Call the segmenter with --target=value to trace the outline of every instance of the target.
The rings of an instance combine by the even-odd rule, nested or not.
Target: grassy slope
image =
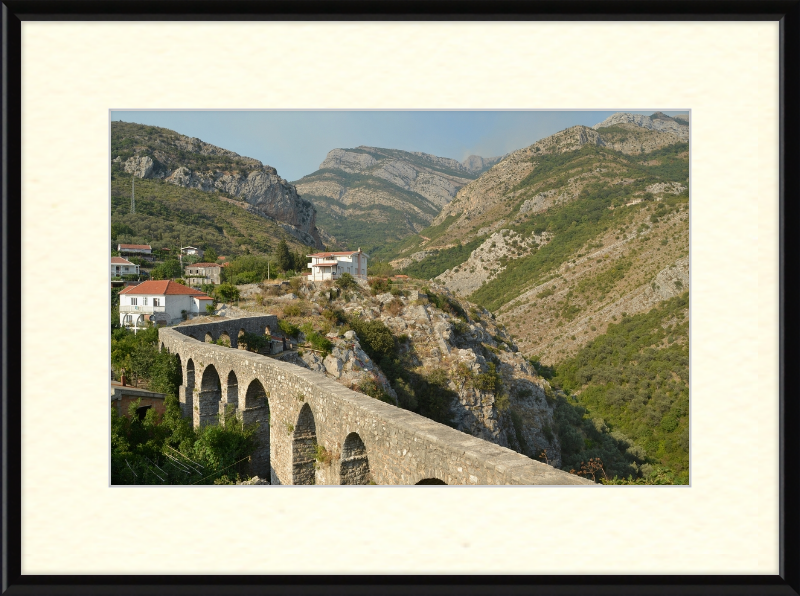
[[[664,468],[675,483],[688,483],[689,465],[689,299],[686,293],[666,301],[646,313],[624,318],[578,352],[576,356],[558,364],[553,383],[574,394],[579,409],[576,417],[573,404],[561,404],[557,416],[565,467],[576,466],[592,457],[600,457],[611,473],[624,476],[636,469],[629,466],[631,461],[648,462]],[[599,440],[591,428],[605,430],[612,440]]]
[[[158,247],[173,247],[179,244],[212,247],[220,254],[234,256],[248,252],[263,254],[271,253],[283,236],[294,250],[303,247],[277,224],[247,211],[243,208],[223,200],[216,194],[176,186],[160,180],[136,179],[136,214],[130,214],[131,178],[115,164],[112,168],[111,193],[111,222],[125,224],[135,233],[119,235],[118,242],[146,242]]]

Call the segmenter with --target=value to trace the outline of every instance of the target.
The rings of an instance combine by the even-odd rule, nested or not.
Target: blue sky
[[[360,145],[424,152],[461,161],[470,155],[488,157],[499,156],[534,143],[538,140],[568,127],[580,124],[592,126],[617,111],[650,114],[656,110],[577,111],[193,111],[111,111],[111,119],[164,127],[258,160],[277,169],[279,175],[291,182],[315,171],[331,149],[356,147]],[[662,110],[670,116],[681,112]]]

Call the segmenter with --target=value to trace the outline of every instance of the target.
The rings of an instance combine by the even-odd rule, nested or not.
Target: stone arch
[[[176,352],[174,355],[175,360],[176,359],[178,366],[178,370],[180,374],[180,381],[179,385],[183,385],[185,377],[184,373],[181,359],[180,354]]]
[[[228,375],[227,379],[226,404],[235,404],[238,408],[238,379],[234,371],[232,369]]]
[[[250,461],[250,470],[251,474],[265,480],[269,481],[271,477],[270,458],[270,413],[268,396],[260,380],[254,378],[248,386],[240,410],[243,424],[256,424],[256,447]]]
[[[292,449],[293,473],[293,485],[311,485],[315,484],[316,430],[314,415],[308,403],[305,403],[301,409],[293,433]]]
[[[342,451],[340,471],[340,483],[343,485],[364,485],[369,484],[371,478],[368,458],[365,445],[357,432],[351,432],[346,437],[342,447]]]
[[[416,485],[448,485],[445,482],[437,478],[425,478],[416,483]]]
[[[210,333],[212,332],[208,332],[205,335],[205,339],[203,340],[207,343],[213,343],[214,339],[212,334]]]
[[[216,369],[213,365],[208,365],[203,371],[197,403],[194,414],[194,424],[196,427],[211,424],[216,424],[218,421],[219,405],[221,401],[221,385],[219,376]]]
[[[234,345],[231,341],[231,337],[230,336],[227,332],[223,330],[218,336],[218,340],[227,340],[229,346],[233,346]]]
[[[194,389],[195,385],[195,366],[193,361],[190,357],[187,361],[186,368],[185,385],[190,391]]]

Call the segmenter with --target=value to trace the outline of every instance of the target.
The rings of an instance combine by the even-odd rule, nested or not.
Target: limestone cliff
[[[215,193],[244,202],[242,206],[254,213],[282,223],[288,232],[304,243],[319,248],[324,248],[316,224],[316,210],[311,202],[300,197],[295,187],[279,176],[275,168],[263,164],[259,161],[204,142],[199,139],[187,137],[167,129],[112,121],[112,154],[117,147],[113,160],[121,165],[124,171],[140,178],[162,179],[169,184]]]
[[[537,458],[546,450],[548,462],[560,466],[560,443],[554,419],[554,393],[547,381],[541,377],[490,313],[465,302],[439,284],[429,284],[427,295],[417,290],[373,295],[366,286],[343,294],[334,288],[307,283],[295,294],[275,297],[267,293],[256,298],[268,312],[281,312],[293,304],[306,313],[302,320],[315,326],[321,321],[333,346],[331,353],[324,355],[307,350],[299,356],[290,353],[285,356],[296,364],[324,373],[349,388],[362,391],[365,382],[381,388],[390,403],[413,409],[423,385],[438,374],[445,384],[441,394],[447,396],[447,419],[458,430]],[[324,324],[326,318],[317,315],[338,311],[348,320],[355,318],[364,322],[378,321],[391,331],[398,347],[398,361],[409,374],[406,380],[387,377],[384,370],[365,353],[363,341],[354,330]],[[300,342],[304,343],[305,334],[300,333]]]
[[[319,213],[321,226],[336,239],[338,245],[351,248],[361,246],[369,251],[391,240],[399,240],[430,225],[441,209],[455,197],[458,190],[476,177],[476,172],[490,161],[474,155],[468,161],[469,167],[455,160],[424,153],[362,146],[352,149],[334,149],[329,152],[317,171],[295,182],[299,192],[312,200]]]

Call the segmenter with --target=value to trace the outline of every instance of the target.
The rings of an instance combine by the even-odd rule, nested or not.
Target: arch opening
[[[220,379],[215,367],[209,364],[203,371],[197,405],[194,412],[194,426],[202,426],[218,423],[219,405],[221,401],[221,386]]]
[[[340,469],[340,484],[345,485],[364,485],[369,484],[371,477],[366,448],[360,436],[355,432],[351,432],[346,436],[342,449],[342,455]]]
[[[448,485],[445,482],[437,478],[427,478],[423,479],[416,483],[416,485]]]
[[[256,446],[250,461],[250,473],[270,482],[271,477],[270,460],[270,412],[267,394],[262,384],[258,379],[254,379],[248,386],[245,393],[243,407],[241,411],[242,422],[247,425],[256,424]]]
[[[227,347],[231,347],[232,346],[231,339],[229,335],[226,331],[224,331],[219,334],[218,341],[222,341]]]
[[[292,451],[293,465],[293,485],[312,485],[316,483],[315,473],[316,437],[316,429],[313,413],[309,405],[305,403],[301,409],[293,433]]]
[[[208,331],[205,335],[205,340],[203,340],[207,343],[213,343],[214,340],[212,334],[209,332]]]
[[[240,329],[237,336],[237,349],[244,350],[245,348],[241,341],[245,334],[246,333],[244,328],[240,328]]]

